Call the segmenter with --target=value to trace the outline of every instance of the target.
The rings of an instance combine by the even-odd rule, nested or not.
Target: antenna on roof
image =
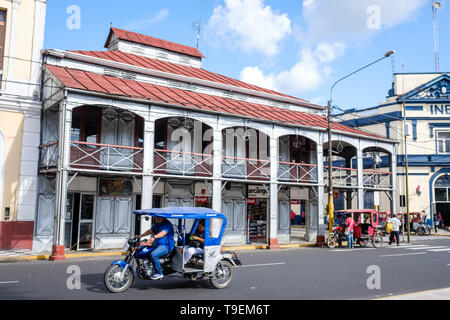
[[[200,19],[194,22],[193,21],[192,27],[197,30],[196,45],[197,50],[199,46],[199,44],[201,30],[202,17],[204,4],[204,0],[201,0],[201,4]]]
[[[201,20],[196,20],[198,21],[193,22],[192,27],[197,30],[197,34],[196,47],[198,50],[199,44],[200,35],[201,29]]]
[[[438,27],[438,21],[437,10],[441,8],[441,4],[439,1],[433,0],[432,2],[433,22],[434,43],[435,66],[435,72],[439,72],[439,46]]]

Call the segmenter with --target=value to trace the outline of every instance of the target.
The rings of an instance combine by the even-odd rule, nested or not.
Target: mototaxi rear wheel
[[[381,234],[377,233],[372,239],[372,243],[373,247],[378,248],[382,247],[383,243],[383,238]]]
[[[331,234],[333,235],[330,235],[327,239],[327,246],[330,248],[335,248],[337,243],[337,239],[335,235]]]
[[[217,264],[216,269],[213,276],[210,280],[210,282],[215,288],[222,289],[228,287],[228,286],[231,282],[233,275],[233,267],[231,263],[225,260],[222,260]]]

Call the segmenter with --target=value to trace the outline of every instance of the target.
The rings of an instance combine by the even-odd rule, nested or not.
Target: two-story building
[[[431,217],[440,212],[446,225],[450,225],[450,98],[450,73],[399,73],[394,75],[393,87],[390,91],[386,101],[378,106],[360,110],[350,110],[340,115],[341,123],[357,128],[361,128],[375,134],[400,141],[397,158],[397,182],[399,197],[397,203],[396,212],[406,212],[406,196],[409,198],[410,212],[420,212],[425,211]],[[406,158],[408,162],[408,176],[409,194],[406,195]],[[377,205],[373,195],[367,199],[367,206]],[[386,166],[386,159],[382,158],[378,165],[382,167]],[[404,143],[406,134],[406,148]]]
[[[148,227],[148,222],[137,220],[131,213],[132,209],[171,206],[206,206],[225,213],[228,220],[225,236],[225,244],[242,244],[250,242],[262,242],[272,248],[291,241],[290,224],[291,206],[300,206],[306,214],[306,239],[324,243],[324,192],[327,182],[327,119],[323,116],[324,108],[304,100],[252,85],[203,69],[202,64],[203,55],[195,48],[111,27],[105,46],[106,51],[73,51],[49,49],[44,52],[45,75],[43,84],[44,96],[42,138],[40,149],[38,211],[34,241],[35,250],[53,249],[56,257],[64,248],[79,249],[121,248],[125,238]],[[395,182],[392,178],[396,163],[388,170],[362,170],[364,150],[385,152],[392,159],[396,159],[395,141],[333,122],[333,154],[347,160],[344,166],[332,168],[335,181],[361,204],[365,189],[379,188],[392,196],[392,207],[396,206]],[[356,165],[352,165],[352,158],[356,159]]]
[[[0,154],[0,250],[13,249],[31,249],[32,246],[37,199],[37,183],[40,137],[40,118],[42,105],[40,88],[41,74],[41,51],[43,47],[46,6],[46,0],[0,0]]]

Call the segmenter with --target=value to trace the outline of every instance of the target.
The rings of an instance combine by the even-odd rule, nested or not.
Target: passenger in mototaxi
[[[197,226],[193,232],[193,233],[188,235],[189,242],[187,247],[185,251],[184,264],[185,265],[198,268],[200,268],[203,266],[191,260],[192,257],[197,256],[202,257],[204,252],[203,247],[204,247],[205,229],[205,221],[203,220],[199,220]]]
[[[366,213],[368,214],[362,214],[359,220],[357,221],[361,220],[361,223],[358,224],[358,228],[359,226],[360,228],[361,235],[365,235],[369,234],[369,228],[371,225],[371,218],[370,213]]]

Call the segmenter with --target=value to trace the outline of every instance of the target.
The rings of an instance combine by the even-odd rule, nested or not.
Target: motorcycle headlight
[[[128,241],[127,243],[126,241],[123,247],[123,250],[126,251],[128,251],[129,247]]]

